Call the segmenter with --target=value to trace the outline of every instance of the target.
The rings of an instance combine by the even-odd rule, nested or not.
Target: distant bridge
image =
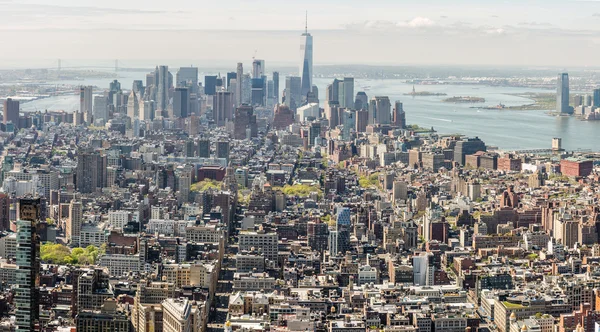
[[[577,149],[573,151],[566,151],[563,149],[559,150],[549,149],[526,149],[524,150],[517,150],[511,151],[512,153],[519,154],[528,154],[543,155],[556,153],[565,152],[587,153],[591,153],[594,152],[590,149]]]

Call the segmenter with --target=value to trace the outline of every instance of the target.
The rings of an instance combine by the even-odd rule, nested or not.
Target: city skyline
[[[0,25],[0,30],[6,31],[7,42],[14,46],[1,54],[0,59],[27,61],[44,58],[85,59],[111,59],[118,58],[134,60],[187,59],[197,57],[198,62],[215,60],[234,61],[251,57],[256,50],[258,57],[286,64],[296,64],[298,60],[286,50],[297,49],[297,36],[305,30],[304,13],[308,10],[308,27],[315,40],[315,64],[404,64],[582,66],[595,66],[594,52],[600,51],[598,36],[600,28],[597,18],[600,14],[600,1],[544,1],[544,10],[533,10],[541,5],[541,1],[479,3],[471,1],[460,1],[449,4],[439,1],[414,2],[372,1],[364,10],[356,11],[357,2],[328,1],[321,3],[291,1],[280,7],[273,1],[245,3],[238,0],[223,6],[185,1],[176,7],[171,4],[154,1],[106,1],[99,7],[91,1],[60,0],[51,5],[41,5],[30,2],[0,1],[0,10],[5,14]],[[565,50],[587,45],[588,52],[554,52],[558,43]],[[160,39],[165,47],[152,47]],[[119,31],[119,38],[114,38],[114,31]],[[194,38],[202,43],[189,43]],[[371,52],[383,48],[386,52]]]

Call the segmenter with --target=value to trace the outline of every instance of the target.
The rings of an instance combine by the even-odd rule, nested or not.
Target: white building
[[[123,229],[123,228],[132,218],[132,213],[128,211],[120,210],[116,211],[109,211],[108,214],[108,224],[114,228],[117,229]]]
[[[186,227],[193,225],[193,222],[188,221],[174,220],[155,219],[151,219],[146,226],[147,233],[155,233],[172,236],[185,236],[186,232]]]
[[[430,253],[425,253],[423,252],[418,255],[413,256],[413,269],[414,285],[427,286],[433,285],[434,281],[434,267],[431,261],[433,255]]]
[[[140,261],[139,254],[132,255],[118,254],[107,254],[100,257],[99,265],[103,267],[107,267],[109,271],[111,276],[121,276],[129,272],[140,272]]]

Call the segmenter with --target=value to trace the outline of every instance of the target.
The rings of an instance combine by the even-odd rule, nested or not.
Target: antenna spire
[[[305,33],[307,33],[307,17],[308,15],[306,10],[305,23]]]

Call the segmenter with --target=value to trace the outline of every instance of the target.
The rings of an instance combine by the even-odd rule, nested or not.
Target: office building
[[[5,231],[10,229],[10,199],[8,195],[4,193],[0,193],[0,232]]]
[[[313,38],[311,34],[307,30],[307,24],[305,27],[305,32],[301,35],[302,41],[300,47],[301,58],[300,69],[299,73],[301,80],[301,86],[300,95],[305,98],[312,89],[313,77]],[[297,104],[297,108],[301,104]],[[296,102],[299,103],[300,99]],[[287,91],[287,84],[286,89]]]
[[[8,98],[4,101],[3,110],[3,123],[6,124],[10,122],[16,127],[18,128],[19,120],[19,115],[20,101]]]
[[[189,106],[190,102],[189,97],[189,89],[184,87],[175,88],[173,99],[173,118],[185,118],[189,116]]]
[[[486,144],[477,137],[474,138],[467,138],[457,142],[456,143],[454,151],[454,161],[458,163],[462,166],[466,165],[465,164],[465,156],[474,154],[479,151],[487,151]]]
[[[214,96],[216,93],[217,80],[217,76],[205,76],[204,89],[204,93],[207,95]]]
[[[222,140],[217,142],[216,147],[216,158],[230,159],[229,158],[230,145],[229,141],[224,141]]]
[[[252,78],[251,83],[251,105],[256,106],[265,106],[265,96],[266,98],[265,89],[265,82],[263,77],[259,78]]]
[[[236,83],[235,102],[235,106],[238,106],[242,104],[242,97],[243,91],[242,93],[243,85],[243,77],[244,75],[243,70],[243,66],[242,62],[237,64],[236,79]]]
[[[354,78],[350,77],[345,77],[343,80],[344,101],[343,106],[343,107],[348,108],[353,108],[355,100],[354,99]]]
[[[70,241],[72,246],[79,246],[79,242],[80,238],[83,219],[83,207],[81,201],[72,200],[69,205],[69,217],[67,220],[65,234],[68,241]]]
[[[172,298],[168,298],[162,302],[163,320],[163,332],[200,332],[203,325],[199,306],[195,306],[192,302],[185,298],[176,299]]]
[[[286,77],[285,100],[285,105],[289,107],[294,111],[302,105],[302,85],[300,77],[290,76],[292,77]]]
[[[369,100],[368,102],[368,97],[365,92],[361,91],[357,92],[354,104],[354,109],[357,110],[367,110],[368,108]]]
[[[265,67],[265,61],[263,60],[255,59],[253,60],[252,77],[253,79],[260,78],[264,75],[265,70],[264,65]]]
[[[280,104],[276,107],[273,120],[273,128],[278,129],[282,129],[286,128],[294,122],[294,112],[288,106]]]
[[[370,115],[371,113],[367,110],[357,110],[356,113],[356,132],[365,132],[370,120]]]
[[[598,88],[593,90],[593,106],[596,107],[600,107],[600,88]]]
[[[234,106],[233,95],[231,92],[223,91],[219,91],[213,98],[213,120],[217,126],[224,126],[228,121],[232,121],[234,113]]]
[[[200,139],[198,142],[198,157],[201,158],[210,158],[210,141],[207,139]]]
[[[100,124],[102,124],[106,123],[109,119],[108,104],[108,100],[106,96],[102,95],[103,96],[95,96],[94,98],[93,109],[93,116],[94,122],[100,122]]]
[[[349,208],[345,207],[342,207],[338,209],[337,216],[336,220],[337,224],[341,225],[350,226],[351,222],[351,212]]]
[[[92,123],[93,113],[93,86],[81,86],[80,89],[80,110],[84,115],[84,120],[88,123]]]
[[[129,96],[127,104],[127,115],[133,123],[134,118],[135,119],[139,119],[140,117],[140,101],[135,91],[132,91]]]
[[[75,319],[75,323],[77,331],[94,332],[102,332],[106,331],[117,332],[127,332],[131,331],[129,318],[126,312],[118,309],[116,299],[105,299],[100,311],[83,311],[78,313]]]
[[[562,73],[558,75],[557,82],[557,112],[560,112],[562,114],[570,114],[571,110],[569,104],[569,78],[568,73]]]
[[[405,113],[403,109],[403,105],[401,101],[396,101],[394,106],[393,117],[393,124],[398,127],[402,129],[406,128],[406,118]]]
[[[198,67],[181,67],[176,75],[176,87],[183,87],[188,88],[190,93],[198,93]]]
[[[33,331],[39,319],[39,298],[38,294],[40,265],[39,257],[40,253],[40,241],[37,231],[37,226],[40,218],[41,210],[41,204],[40,199],[21,199],[19,202],[19,219],[17,222],[17,245],[16,254],[17,276],[17,284],[14,302],[16,307],[15,316],[16,332],[28,332]]]
[[[413,264],[413,279],[414,285],[425,286],[430,286],[434,284],[434,274],[435,268],[433,262],[433,254],[424,252],[422,252],[417,255],[413,256],[412,260]]]
[[[377,96],[372,98],[369,104],[369,124],[391,124],[391,104],[389,98],[386,96]]]
[[[157,93],[157,109],[159,110],[162,117],[168,117],[169,95],[169,91],[171,86],[170,81],[170,73],[167,66],[159,66],[156,71]]]
[[[239,251],[251,251],[253,248],[259,251],[261,251],[265,258],[273,262],[277,262],[278,252],[278,238],[277,233],[267,233],[263,231],[256,232],[243,232],[239,234]]]
[[[279,72],[273,72],[272,74],[273,88],[274,94],[275,104],[279,103],[280,99],[279,80]]]
[[[106,175],[107,157],[100,152],[92,149],[80,149],[78,153],[75,183],[76,189],[81,193],[91,193],[106,186]]]
[[[252,106],[244,104],[238,107],[237,106],[234,121],[234,131],[233,135],[235,139],[245,139],[248,137],[257,137],[258,133],[256,121],[256,115],[254,115],[254,110]]]

